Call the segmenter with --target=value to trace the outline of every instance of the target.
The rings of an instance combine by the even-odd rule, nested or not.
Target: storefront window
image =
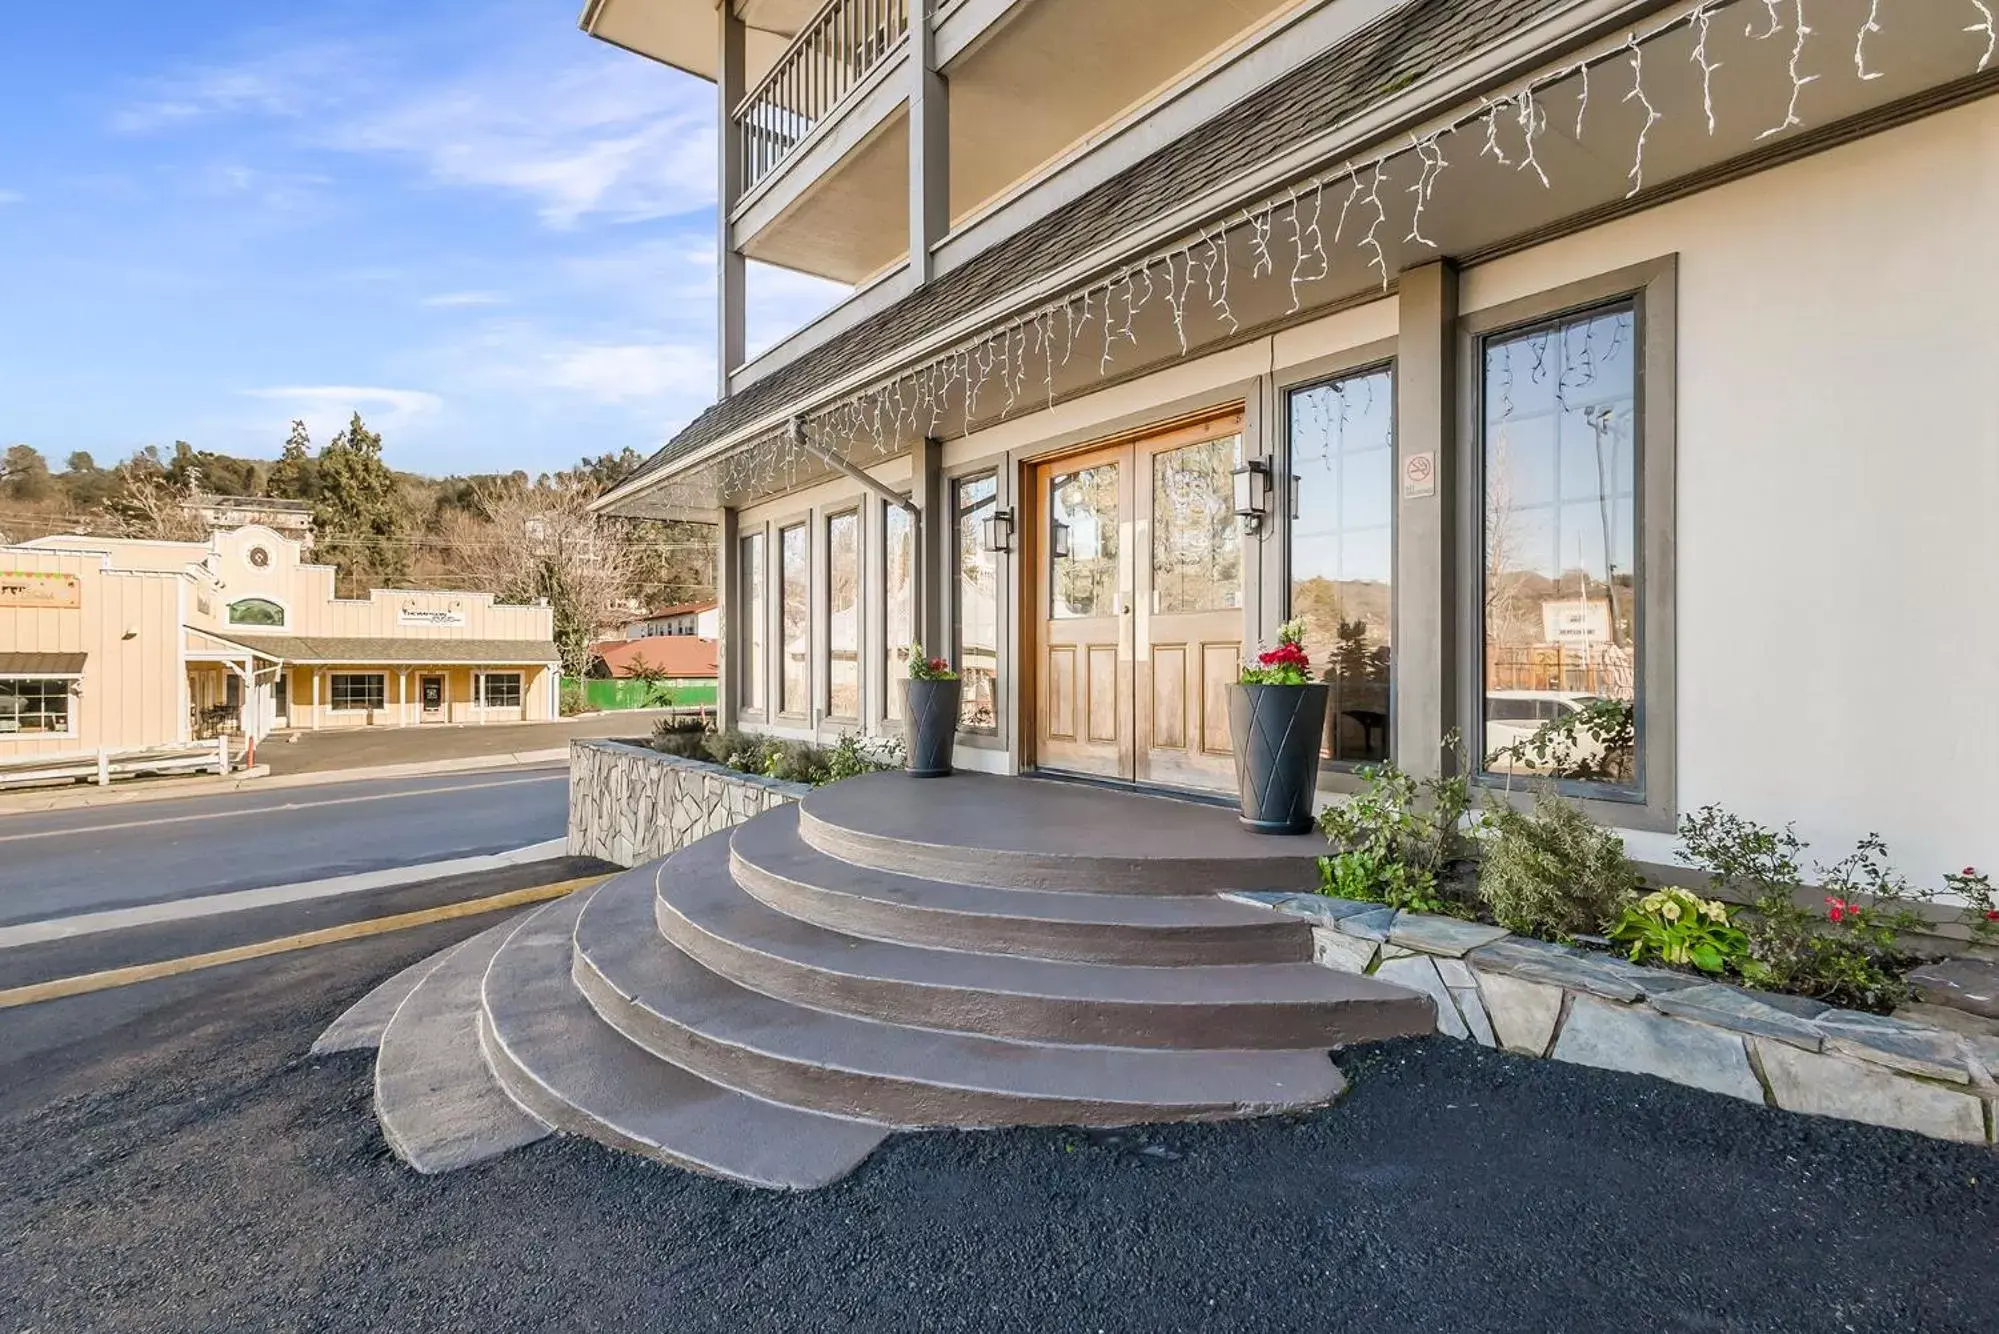
[[[884,511],[884,547],[885,589],[884,606],[887,684],[884,714],[890,719],[900,718],[903,694],[901,683],[907,676],[906,655],[914,634],[915,527],[911,513],[899,505],[887,505]]]
[[[0,678],[0,735],[28,734],[51,735],[68,735],[71,731],[72,680],[65,678],[15,678]]]
[[[480,692],[480,704],[487,709],[515,709],[521,707],[523,690],[522,685],[523,679],[520,673],[486,673],[481,677]]]
[[[763,710],[766,689],[764,644],[766,607],[764,533],[755,533],[742,538],[741,574],[743,605],[738,625],[742,635],[743,707],[753,713]]]
[[[961,723],[966,729],[991,731],[997,728],[997,559],[983,547],[982,524],[994,513],[997,493],[997,474],[988,473],[955,481],[953,488],[956,634],[955,663],[962,681]]]
[[[828,686],[828,716],[855,721],[860,715],[859,611],[860,603],[859,514],[852,511],[827,518],[828,610],[826,634]]]
[[[1637,340],[1634,306],[1627,302],[1488,337],[1482,342],[1483,600],[1483,717],[1478,752],[1488,773],[1556,777],[1635,794],[1642,737],[1635,665],[1640,612],[1636,574]]]
[[[1296,489],[1290,551],[1290,616],[1306,622],[1306,646],[1317,676],[1329,685],[1328,717],[1321,757],[1337,764],[1382,763],[1390,756],[1394,473],[1394,384],[1392,371],[1386,367],[1360,371],[1290,393],[1288,411],[1290,463]]]
[[[334,673],[329,676],[330,708],[335,711],[382,710],[386,705],[386,677],[379,673]]]
[[[781,529],[780,534],[780,559],[781,671],[779,708],[782,713],[803,716],[807,711],[810,692],[809,631],[809,530],[801,524]]]

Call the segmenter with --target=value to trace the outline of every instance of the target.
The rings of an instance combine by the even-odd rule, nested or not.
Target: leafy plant
[[[1488,762],[1495,766],[1509,762],[1545,778],[1627,784],[1635,780],[1636,744],[1635,702],[1601,697],[1588,700],[1578,709],[1545,723],[1523,740],[1493,752]]]
[[[1562,940],[1603,930],[1637,894],[1642,882],[1625,856],[1623,839],[1597,825],[1551,791],[1538,791],[1531,812],[1500,804],[1485,814],[1487,834],[1480,861],[1478,892],[1499,925],[1519,934]]]
[[[1999,891],[1995,889],[1988,874],[1978,871],[1975,867],[1967,866],[1961,872],[1947,873],[1944,877],[1948,891],[1964,900],[1966,919],[1974,939],[1983,944],[1999,938]]]
[[[907,653],[907,663],[909,679],[931,681],[956,680],[958,674],[943,657],[928,657],[920,643],[911,643]]]
[[[1750,944],[1747,934],[1732,924],[1728,908],[1718,900],[1704,900],[1684,888],[1666,888],[1655,891],[1627,907],[1609,934],[1611,939],[1630,946],[1629,956],[1633,962],[1648,958],[1674,965],[1690,965],[1708,973],[1720,974],[1742,966],[1748,959]]]
[[[1468,915],[1471,906],[1445,883],[1453,868],[1467,858],[1472,846],[1462,827],[1471,805],[1469,781],[1460,762],[1450,775],[1420,781],[1390,764],[1361,769],[1364,789],[1321,813],[1320,827],[1334,851],[1321,859],[1322,890],[1345,897],[1382,902],[1410,910]],[[1454,732],[1444,743],[1462,762],[1462,750]]]
[[[1292,619],[1279,626],[1275,647],[1260,653],[1254,664],[1245,664],[1239,676],[1242,684],[1302,686],[1311,682],[1310,659],[1303,646],[1306,625],[1303,619]]]

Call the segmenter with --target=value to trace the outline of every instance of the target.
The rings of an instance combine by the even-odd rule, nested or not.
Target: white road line
[[[0,950],[86,935],[411,884],[557,858],[566,854],[566,840],[557,838],[504,853],[459,858],[260,889],[252,889],[88,913],[0,928]]]
[[[286,812],[313,808],[418,797],[517,785],[568,781],[569,774],[565,771],[535,777],[417,789],[387,793],[294,802],[227,811],[205,812],[142,820],[135,820],[15,834],[0,834],[0,843],[83,834],[96,834],[121,830],[185,822],[217,820]]]

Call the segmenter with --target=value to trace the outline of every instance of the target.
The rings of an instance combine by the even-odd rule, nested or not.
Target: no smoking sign
[[[1436,462],[1434,452],[1424,452],[1409,456],[1403,463],[1402,495],[1404,499],[1414,499],[1430,497],[1436,495]]]

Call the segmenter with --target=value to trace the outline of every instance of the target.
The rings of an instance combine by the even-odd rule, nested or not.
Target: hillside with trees
[[[381,587],[490,591],[507,601],[550,600],[566,675],[583,676],[591,639],[641,609],[714,596],[714,529],[709,525],[609,519],[591,513],[589,503],[643,461],[634,449],[581,459],[570,468],[533,477],[524,472],[433,477],[392,470],[383,459],[382,439],[356,412],[345,428],[316,448],[304,423],[295,421],[276,459],[239,458],[176,441],[169,450],[150,445],[106,468],[87,452],[71,453],[58,470],[34,447],[17,443],[0,452],[0,545],[68,532],[198,541],[207,537],[199,506],[208,497],[248,497],[309,503],[314,529],[311,558],[336,567],[338,593],[350,597]]]

